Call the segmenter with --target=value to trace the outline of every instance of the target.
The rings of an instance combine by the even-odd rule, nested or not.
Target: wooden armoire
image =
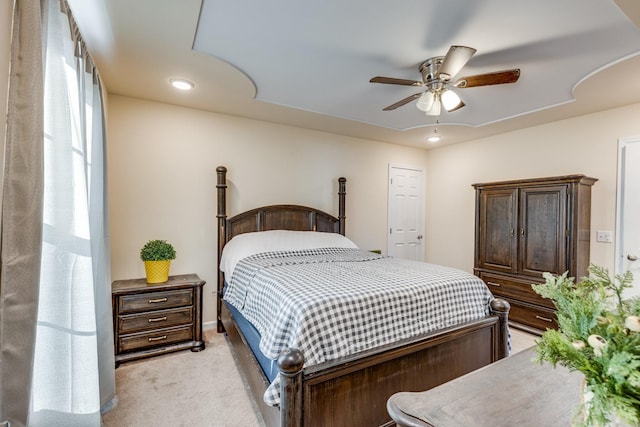
[[[591,187],[598,180],[582,175],[566,176],[472,184],[476,191],[475,254],[474,273],[485,281],[494,295],[508,301],[511,305],[509,316],[511,326],[539,334],[548,328],[556,328],[554,305],[550,300],[542,298],[532,290],[531,284],[544,282],[542,272],[561,274],[566,271],[578,280],[587,275],[590,247]]]

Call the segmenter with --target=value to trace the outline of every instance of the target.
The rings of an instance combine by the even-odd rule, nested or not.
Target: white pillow
[[[220,263],[220,268],[225,274],[226,278],[230,279],[237,263],[244,258],[258,253],[274,251],[312,249],[329,247],[358,248],[356,244],[341,234],[337,233],[306,231],[274,230],[268,231],[245,233],[233,237],[224,247]]]

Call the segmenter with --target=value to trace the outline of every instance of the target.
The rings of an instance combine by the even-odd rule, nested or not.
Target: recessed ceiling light
[[[195,85],[191,82],[187,80],[178,78],[173,78],[169,80],[170,84],[175,88],[181,90],[189,90],[193,89]]]
[[[437,127],[435,127],[434,130],[434,132],[428,136],[427,140],[431,143],[435,143],[440,141],[441,139],[440,135],[437,129]]]

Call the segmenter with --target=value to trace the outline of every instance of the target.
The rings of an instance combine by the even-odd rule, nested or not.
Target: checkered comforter
[[[261,333],[260,349],[268,357],[274,359],[286,348],[297,348],[304,354],[306,367],[431,331],[478,319],[489,314],[489,303],[493,296],[480,279],[466,272],[436,265],[386,257],[358,249],[324,248],[304,251],[262,253],[248,257],[239,262],[224,293],[224,299],[238,309]],[[279,401],[279,381],[277,377],[265,393],[264,400],[268,405],[277,405]]]

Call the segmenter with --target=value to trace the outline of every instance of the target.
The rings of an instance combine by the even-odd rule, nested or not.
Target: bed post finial
[[[498,350],[498,359],[506,358],[509,354],[509,342],[508,319],[508,315],[510,308],[509,302],[500,298],[495,298],[490,303],[490,307],[492,314],[497,315],[499,319],[499,335],[500,347]]]
[[[218,266],[220,265],[222,250],[226,241],[226,187],[226,175],[227,169],[223,166],[218,166],[216,170],[217,174],[217,200],[218,210],[217,214],[218,226]],[[218,269],[217,298],[217,330],[219,333],[224,332],[224,330],[221,319],[221,300],[224,281],[223,273]]]
[[[339,182],[339,193],[338,191],[339,199],[339,213],[338,217],[339,221],[339,233],[345,236],[345,224],[346,220],[345,211],[346,182],[346,178],[341,176],[338,180]]]
[[[282,427],[294,427],[301,426],[303,421],[301,409],[303,405],[302,396],[302,375],[304,363],[304,357],[301,351],[295,348],[289,348],[282,351],[278,357],[277,362],[280,373],[280,418]]]

